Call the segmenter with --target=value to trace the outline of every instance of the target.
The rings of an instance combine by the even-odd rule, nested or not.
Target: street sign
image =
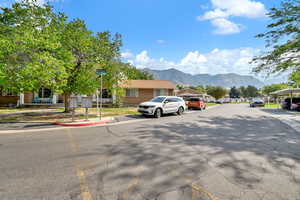
[[[99,75],[106,75],[107,74],[105,70],[101,69],[96,69],[96,74]]]
[[[69,102],[70,108],[77,108],[78,106],[78,102],[77,97],[70,97]]]
[[[86,108],[92,108],[92,99],[89,97],[84,97],[82,98],[81,107]]]

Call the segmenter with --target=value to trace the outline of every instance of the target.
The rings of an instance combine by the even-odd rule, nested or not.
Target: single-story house
[[[212,98],[211,96],[200,92],[189,88],[185,88],[185,89],[180,90],[176,92],[176,95],[185,99],[187,99],[193,97],[199,97],[208,102],[212,100],[213,100],[213,96]]]
[[[19,94],[18,94],[0,89],[0,106],[6,106],[27,105],[33,104],[38,105],[36,104],[44,105],[48,105],[60,103],[63,103],[63,95],[53,94],[51,90],[45,88],[41,88],[38,92],[26,92]]]
[[[157,80],[129,80],[120,85],[125,89],[125,96],[123,100],[123,105],[136,105],[144,101],[147,101],[151,99],[156,96],[167,95],[174,95],[174,91],[176,87],[176,85],[169,81]],[[63,105],[64,99],[63,95],[58,94],[54,94],[51,90],[45,88],[41,88],[38,92],[25,92],[21,94],[16,94],[9,92],[5,92],[2,90],[0,90],[0,106],[4,106],[27,105],[29,106],[34,105],[59,105],[59,104]],[[109,94],[105,88],[103,91],[103,104],[113,104],[115,97]],[[96,102],[96,94],[90,96],[95,104]],[[80,102],[82,96],[78,95],[78,101]]]
[[[125,96],[123,100],[123,104],[126,105],[136,105],[142,102],[147,101],[157,96],[170,96],[175,95],[175,93],[176,85],[169,81],[165,80],[129,80],[120,85],[125,89]]]

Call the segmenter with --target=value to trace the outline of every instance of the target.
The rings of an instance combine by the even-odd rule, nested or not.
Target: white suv
[[[144,115],[152,115],[156,117],[157,118],[161,117],[164,114],[172,113],[176,113],[179,115],[183,114],[183,113],[186,109],[186,105],[184,100],[180,97],[172,96],[158,96],[147,102],[144,102],[139,105],[138,112],[142,113]]]

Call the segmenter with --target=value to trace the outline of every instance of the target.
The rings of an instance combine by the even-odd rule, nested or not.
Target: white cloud
[[[212,25],[216,27],[216,29],[214,31],[215,34],[225,35],[228,34],[233,34],[241,32],[241,26],[230,21],[224,18],[216,18],[218,19],[214,19],[211,21]]]
[[[159,44],[165,44],[165,41],[163,40],[157,40],[156,42]]]
[[[213,25],[218,28],[213,33],[220,34],[230,34],[239,33],[241,30],[239,26],[233,22],[227,19],[230,17],[236,17],[257,18],[261,18],[266,16],[267,11],[263,3],[253,0],[211,0],[211,2],[213,9],[204,13],[204,15],[196,17],[199,20],[210,20]]]
[[[207,61],[206,57],[198,52],[199,51],[193,51],[195,52],[190,52],[181,60],[180,64],[183,65],[195,64],[199,64],[203,63]]]
[[[144,50],[145,51],[143,51],[139,54],[136,56],[136,62],[143,64],[147,64],[151,62],[151,58],[148,56],[148,52]]]
[[[29,1],[37,5],[41,6],[48,2],[62,2],[65,0],[31,0]],[[23,0],[2,0],[2,3],[1,1],[0,6],[7,7],[8,7],[14,3],[16,2],[20,2]]]
[[[129,59],[124,59],[128,62],[139,68],[147,68],[159,70],[174,68],[184,72],[193,74],[206,73],[212,74],[225,73],[236,73],[245,75],[250,74],[251,70],[254,67],[249,63],[252,59],[252,58],[260,52],[258,49],[248,48],[240,48],[236,49],[215,49],[209,52],[205,53],[201,53],[198,51],[192,51],[187,53],[180,61],[176,62],[168,60],[161,58],[157,59],[151,58],[145,50]]]
[[[229,16],[230,15],[226,12],[220,9],[214,9],[216,10],[206,12],[203,16],[198,16],[197,19],[200,20],[207,20],[219,18],[224,18]]]
[[[133,57],[134,56],[131,52],[127,51],[125,52],[123,52],[121,53],[121,57],[125,59],[129,59]]]
[[[260,2],[253,0],[211,0],[212,5],[215,9],[214,11],[218,10],[219,9],[228,14],[228,16],[235,16],[251,18],[258,18],[265,17],[266,12],[267,12],[264,5]]]

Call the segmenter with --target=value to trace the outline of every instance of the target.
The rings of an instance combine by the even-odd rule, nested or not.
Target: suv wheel
[[[155,110],[154,117],[156,118],[160,118],[162,116],[162,112],[160,108],[159,108]]]
[[[180,107],[177,112],[178,115],[182,115],[184,111],[183,107]]]

